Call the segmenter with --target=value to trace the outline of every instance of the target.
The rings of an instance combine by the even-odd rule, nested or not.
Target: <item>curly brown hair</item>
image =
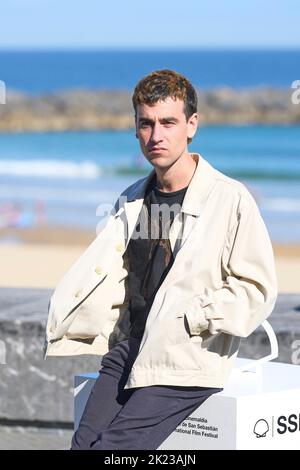
[[[175,99],[181,99],[184,103],[184,111],[187,121],[193,114],[197,112],[197,94],[194,88],[186,77],[172,70],[165,69],[155,71],[149,74],[139,81],[134,90],[132,101],[136,116],[138,104],[153,104],[160,100],[164,100],[168,97],[171,97]]]

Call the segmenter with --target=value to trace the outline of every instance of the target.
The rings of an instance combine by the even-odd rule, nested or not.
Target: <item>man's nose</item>
[[[152,141],[156,142],[156,143],[162,140],[162,130],[160,125],[159,124],[155,124],[153,127],[152,134]]]

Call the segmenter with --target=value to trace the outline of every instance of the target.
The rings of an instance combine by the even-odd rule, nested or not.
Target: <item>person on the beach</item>
[[[188,146],[198,129],[197,92],[185,77],[171,70],[160,70],[149,74],[136,85],[133,96],[137,137],[144,156],[154,168],[147,177],[139,179],[121,194],[100,233],[60,281],[50,300],[44,355],[103,354],[99,376],[89,397],[78,428],[72,438],[71,449],[111,450],[157,449],[179,424],[207,399],[224,388],[238,352],[240,339],[251,334],[272,312],[277,296],[277,283],[272,246],[266,227],[254,199],[243,183],[229,177],[217,170],[200,153],[189,153]]]

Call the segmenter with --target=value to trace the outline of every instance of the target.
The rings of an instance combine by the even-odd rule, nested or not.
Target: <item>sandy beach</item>
[[[20,229],[8,229],[0,231],[0,255],[1,259],[0,282],[0,287],[22,287],[53,288],[65,272],[87,247],[95,237],[96,233],[92,231],[69,228],[58,226],[41,226],[36,228]],[[278,279],[279,291],[283,293],[300,293],[300,278],[299,274],[300,262],[300,243],[298,244],[273,244]]]

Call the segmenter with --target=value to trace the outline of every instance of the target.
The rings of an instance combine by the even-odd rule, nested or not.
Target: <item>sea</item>
[[[24,215],[18,221],[20,226],[29,226],[35,223],[37,207],[44,209],[44,217],[47,222],[59,225],[96,229],[102,214],[98,207],[104,204],[112,204],[124,189],[138,179],[147,175],[153,169],[142,154],[133,130],[125,131],[89,131],[0,133],[0,227],[5,225],[5,215],[9,206],[17,205]],[[132,91],[137,81],[153,70],[165,68],[174,69],[186,75],[197,88],[207,89],[228,86],[238,89],[264,87],[289,88],[294,80],[300,79],[300,50],[268,50],[152,51],[49,51],[0,51],[0,77],[9,89],[36,95],[70,89],[120,89]],[[200,124],[198,131],[188,151],[200,153],[213,166],[227,175],[243,182],[255,197],[273,242],[300,242],[300,125],[224,125],[204,126]]]

